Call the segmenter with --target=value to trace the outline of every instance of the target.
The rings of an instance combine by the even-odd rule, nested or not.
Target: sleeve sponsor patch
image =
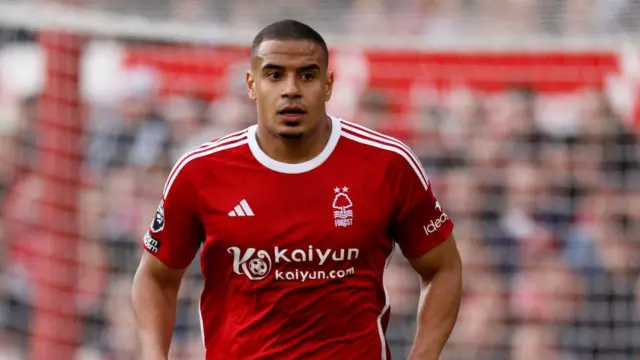
[[[159,241],[153,238],[149,232],[147,232],[144,237],[144,246],[151,252],[155,254],[157,253],[161,245]]]

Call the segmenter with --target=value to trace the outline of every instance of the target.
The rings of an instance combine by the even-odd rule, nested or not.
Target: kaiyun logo
[[[342,263],[358,259],[360,251],[356,248],[324,249],[315,248],[311,245],[306,249],[293,249],[278,247],[273,247],[273,253],[253,248],[242,249],[238,247],[230,247],[226,250],[233,255],[233,272],[238,275],[245,275],[251,280],[263,280],[271,273],[276,264],[313,263],[318,266],[324,266],[330,263]],[[311,270],[305,269],[289,269],[285,270],[275,269],[275,280],[294,280],[301,281],[332,278],[339,278],[355,274],[355,268],[329,270],[321,269]]]

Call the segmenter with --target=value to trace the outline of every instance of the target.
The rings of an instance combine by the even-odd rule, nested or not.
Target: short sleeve
[[[392,236],[406,258],[416,258],[426,253],[447,239],[453,231],[454,224],[435,197],[429,181],[423,168],[414,155],[403,151],[402,157],[398,156],[390,167],[390,181],[395,203],[394,213],[391,226]]]
[[[196,190],[193,177],[190,173],[190,163],[186,166],[174,168],[166,183],[162,198],[143,241],[143,245],[146,251],[158,258],[162,263],[171,268],[178,269],[186,268],[191,263],[204,239],[204,230],[198,214]]]

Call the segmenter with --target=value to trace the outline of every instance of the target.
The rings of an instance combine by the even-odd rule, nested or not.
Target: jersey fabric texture
[[[205,279],[200,306],[204,342],[208,359],[390,359],[385,333],[389,315],[389,299],[383,284],[383,274],[397,244],[406,257],[416,259],[447,239],[452,232],[453,223],[435,198],[424,170],[415,155],[399,141],[342,119],[331,117],[332,127],[330,138],[324,150],[312,160],[297,164],[280,163],[267,156],[257,144],[255,126],[203,145],[187,153],[176,163],[167,180],[157,212],[143,241],[143,247],[168,267],[179,269],[187,267],[200,249],[201,268]]]

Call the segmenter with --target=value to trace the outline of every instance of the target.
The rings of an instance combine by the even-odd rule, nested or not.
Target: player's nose
[[[299,82],[295,76],[290,76],[285,79],[281,92],[281,96],[285,98],[297,98],[301,96]]]

